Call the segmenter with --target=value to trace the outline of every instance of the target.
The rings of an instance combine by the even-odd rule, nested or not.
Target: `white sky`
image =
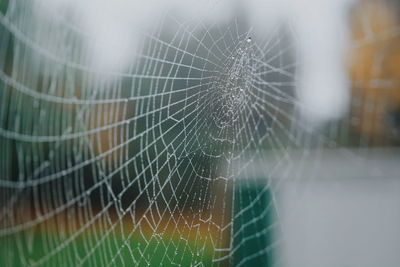
[[[254,27],[259,34],[264,34],[273,28],[274,23],[282,19],[291,19],[299,37],[298,44],[300,59],[298,94],[300,100],[303,104],[302,114],[305,119],[315,124],[340,117],[347,111],[349,99],[348,81],[343,62],[343,53],[346,48],[347,40],[347,34],[344,16],[349,4],[355,0],[243,0],[231,1],[225,0],[217,1],[217,6],[213,1],[177,0],[112,0],[39,0],[52,12],[58,12],[67,10],[79,18],[80,28],[87,33],[96,45],[92,51],[92,66],[103,72],[119,70],[128,66],[134,59],[134,52],[141,32],[149,30],[149,25],[168,8],[187,19],[199,18],[214,23],[220,21],[226,21],[233,13],[236,4],[240,3],[250,17]]]

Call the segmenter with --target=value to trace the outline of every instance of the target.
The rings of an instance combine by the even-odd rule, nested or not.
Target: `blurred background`
[[[400,143],[400,2],[396,0],[184,0],[161,1],[157,0],[0,0],[0,266],[319,266],[400,266],[400,232],[400,152],[397,147]]]

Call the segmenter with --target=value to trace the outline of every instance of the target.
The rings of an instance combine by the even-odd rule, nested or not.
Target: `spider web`
[[[327,147],[338,147],[347,142],[351,118],[328,126],[326,132],[318,133],[300,120],[300,105],[295,92],[297,59],[294,34],[289,24],[277,24],[273,31],[261,37],[255,33],[246,20],[240,16],[223,23],[213,23],[203,20],[186,20],[166,11],[150,30],[140,34],[131,65],[122,70],[102,71],[93,67],[89,53],[96,45],[79,26],[60,14],[39,18],[28,2],[10,1],[7,11],[0,14],[0,144],[1,150],[0,173],[1,210],[0,214],[1,266],[244,266],[253,262],[280,265],[274,254],[280,243],[279,218],[275,196],[283,182],[271,179],[282,169],[303,171],[301,164],[293,164],[293,149],[302,159]],[[264,168],[258,168],[256,162],[268,162]]]

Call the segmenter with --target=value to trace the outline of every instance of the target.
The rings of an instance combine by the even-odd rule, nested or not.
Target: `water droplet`
[[[252,40],[251,36],[250,38],[249,36],[246,41],[248,42],[246,43],[250,43]]]

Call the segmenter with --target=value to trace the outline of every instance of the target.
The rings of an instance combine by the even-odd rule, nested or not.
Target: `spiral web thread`
[[[125,70],[101,73],[94,70],[87,55],[93,43],[77,26],[58,14],[39,19],[27,2],[10,1],[7,11],[0,14],[0,148],[0,200],[1,266],[195,266],[226,265],[245,266],[255,260],[279,266],[279,260],[274,254],[281,241],[279,234],[279,216],[275,196],[283,182],[272,180],[278,170],[303,172],[301,163],[293,164],[293,149],[302,158],[307,158],[326,147],[338,147],[349,142],[350,130],[358,115],[353,115],[342,122],[329,125],[323,133],[317,133],[300,121],[299,110],[300,105],[295,93],[297,60],[290,25],[279,25],[264,38],[257,37],[242,19],[236,18],[225,24],[211,24],[205,21],[183,21],[170,14],[165,14],[151,32],[141,35],[134,62]],[[260,171],[255,162],[269,162]],[[362,145],[369,146],[368,140],[363,136]],[[283,178],[296,179],[284,174]]]

